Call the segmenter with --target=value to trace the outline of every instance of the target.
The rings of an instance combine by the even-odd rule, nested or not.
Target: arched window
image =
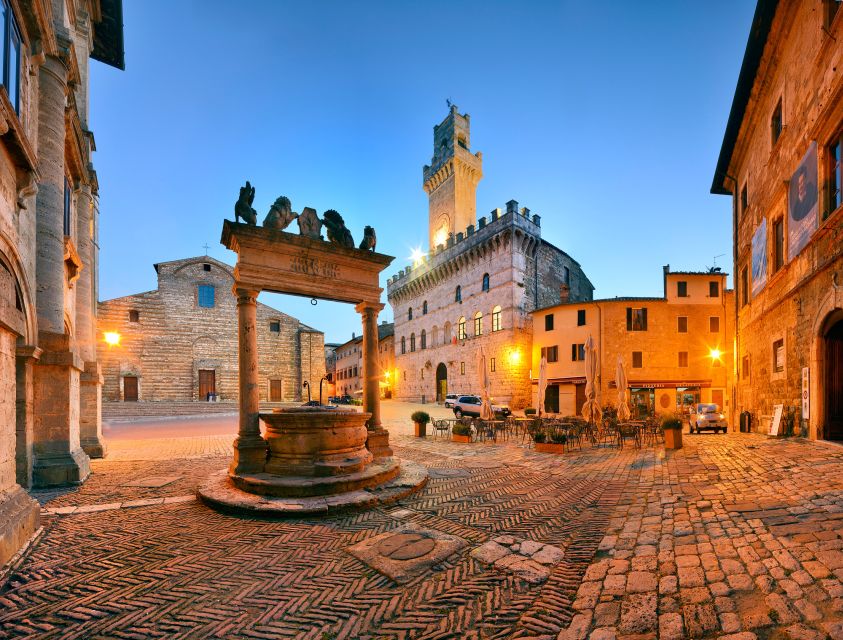
[[[450,344],[452,339],[451,330],[452,332],[452,326],[450,322],[446,322],[443,329],[443,344]]]
[[[401,354],[405,354],[406,352],[406,338],[402,336],[401,339]]]
[[[487,273],[483,275],[482,282],[482,291],[484,292],[488,292],[490,287],[489,278],[489,274]]]
[[[410,340],[410,351],[414,353],[416,349],[415,346],[416,339],[415,341],[415,333],[411,333]]]
[[[423,302],[422,311],[423,315],[426,315],[428,312],[428,304],[426,300]]]
[[[465,317],[460,317],[458,323],[458,327],[457,336],[459,340],[466,340],[466,321]]]
[[[501,306],[494,306],[492,313],[492,332],[500,331],[502,329],[501,322]]]
[[[427,341],[426,330],[422,329],[420,336],[420,348],[423,350],[427,348]]]
[[[483,314],[479,311],[474,314],[474,333],[476,337],[482,335],[482,320]]]
[[[462,301],[461,290],[461,286],[457,285],[455,292],[455,302],[460,302]]]
[[[408,320],[412,320],[413,318],[413,311],[411,306],[408,310]]]
[[[431,347],[435,347],[438,345],[439,341],[439,331],[438,327],[434,326],[431,333]]]

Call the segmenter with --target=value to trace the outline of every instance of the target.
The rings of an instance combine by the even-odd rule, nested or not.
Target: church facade
[[[540,217],[513,200],[503,209],[493,209],[489,216],[476,217],[476,187],[482,177],[482,154],[470,152],[470,117],[452,106],[447,117],[434,128],[434,147],[432,164],[423,168],[423,186],[429,198],[429,253],[387,281],[387,294],[395,316],[395,367],[392,383],[394,397],[400,400],[431,402],[442,401],[447,393],[478,393],[478,353],[481,347],[485,353],[494,401],[509,403],[513,409],[528,406],[531,398],[530,361],[533,328],[530,311],[562,302],[592,299],[594,288],[577,261],[542,237]]]
[[[232,267],[211,257],[203,256],[155,264],[159,284],[156,290],[100,302],[99,308],[99,328],[101,332],[119,335],[119,343],[112,345],[99,342],[99,357],[103,370],[103,401],[108,403],[127,402],[163,402],[208,401],[235,402],[238,398],[237,311],[232,286],[234,281]],[[322,333],[271,307],[257,303],[260,399],[269,402],[297,402],[308,397],[302,383],[307,382],[316,394],[325,371],[324,337]]]

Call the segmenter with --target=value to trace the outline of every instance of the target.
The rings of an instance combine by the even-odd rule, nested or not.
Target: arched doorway
[[[830,440],[843,440],[843,319],[838,317],[825,333],[824,374],[824,394],[825,437]]]
[[[447,392],[447,366],[443,363],[439,363],[436,370],[436,402],[444,402]]]

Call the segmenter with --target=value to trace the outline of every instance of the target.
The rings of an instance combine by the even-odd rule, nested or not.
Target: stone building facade
[[[475,219],[476,187],[482,175],[482,154],[469,151],[470,119],[453,106],[444,121],[434,128],[434,147],[432,164],[423,168],[423,186],[429,197],[429,253],[388,280],[388,299],[393,308],[395,324],[395,356],[394,395],[401,400],[440,402],[447,393],[478,393],[477,352],[482,345],[488,358],[494,401],[511,403],[514,408],[524,407],[530,402],[529,361],[532,331],[531,310],[567,300],[590,300],[594,289],[577,261],[541,237],[540,217],[510,200],[505,210],[494,209],[490,215]]]
[[[39,508],[21,487],[71,484],[84,481],[90,471],[89,456],[103,456],[100,415],[100,373],[96,355],[95,306],[97,282],[98,181],[92,164],[93,136],[89,128],[88,68],[91,57],[123,69],[122,10],[120,0],[83,0],[72,2],[0,1],[0,52],[0,129],[3,152],[0,169],[0,415],[0,567],[38,528]]]
[[[336,395],[347,395],[358,398],[362,393],[363,385],[363,361],[362,336],[357,336],[353,334],[352,339],[338,346],[335,352],[335,367],[332,377],[335,382]],[[392,385],[395,374],[394,324],[383,321],[378,327],[378,374],[381,398],[392,398]]]
[[[628,381],[628,400],[634,417],[687,411],[689,405],[698,402],[714,402],[727,412],[731,406],[733,324],[734,320],[734,292],[726,289],[726,275],[718,271],[702,272],[670,272],[668,265],[664,269],[664,295],[660,297],[631,297],[564,303],[532,312],[534,326],[532,356],[533,394],[532,406],[536,406],[540,357],[547,358],[547,383],[544,411],[579,416],[585,399],[584,345],[590,335],[598,352],[598,401],[602,405],[618,406],[616,375],[618,356],[623,359]]]
[[[843,13],[840,2],[825,0],[784,0],[758,2],[713,182],[712,193],[731,195],[736,283],[736,392],[735,413],[750,412],[755,429],[767,430],[776,405],[783,405],[785,416],[794,416],[794,430],[816,438],[843,440],[843,173]]]
[[[120,334],[119,344],[110,346],[101,340],[98,346],[104,377],[103,402],[147,402],[206,401],[210,398],[233,403],[238,399],[238,337],[236,299],[232,291],[234,279],[231,266],[206,256],[155,264],[159,286],[156,290],[109,300],[99,304],[99,331]],[[318,394],[319,381],[325,373],[324,337],[322,333],[271,307],[257,303],[260,400],[274,402],[291,402],[306,399],[303,382],[307,381]]]

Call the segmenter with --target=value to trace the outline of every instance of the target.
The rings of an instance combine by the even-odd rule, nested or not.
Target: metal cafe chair
[[[433,421],[433,434],[435,440],[440,435],[448,439],[450,439],[451,426],[450,421],[443,419]]]

